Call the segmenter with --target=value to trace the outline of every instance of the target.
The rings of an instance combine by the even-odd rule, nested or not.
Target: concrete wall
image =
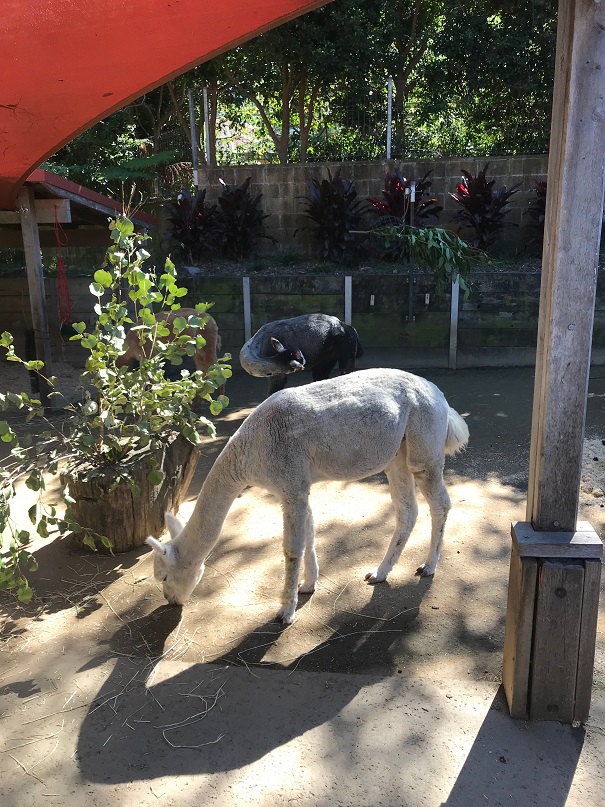
[[[263,194],[262,202],[265,212],[271,215],[265,220],[266,230],[284,246],[296,245],[307,250],[313,245],[310,231],[300,231],[295,238],[296,229],[312,224],[305,218],[303,198],[307,195],[307,180],[313,178],[322,179],[327,177],[327,168],[333,174],[340,168],[342,177],[352,181],[361,199],[381,196],[386,173],[396,168],[409,179],[420,179],[427,171],[432,169],[431,193],[438,197],[444,208],[440,222],[441,226],[451,225],[451,216],[459,207],[449,195],[460,181],[462,168],[475,176],[489,160],[487,175],[489,180],[495,180],[495,187],[505,186],[510,187],[520,181],[521,189],[511,197],[511,214],[506,220],[520,225],[522,212],[527,206],[535,180],[546,180],[548,155],[480,158],[454,158],[406,162],[392,161],[296,164],[284,166],[274,165],[226,166],[214,169],[200,169],[200,187],[208,187],[207,199],[214,202],[222,190],[219,177],[229,184],[241,184],[247,177],[252,177],[251,192]],[[518,231],[510,230],[507,237],[519,238]],[[259,247],[264,251],[272,248],[261,243]]]
[[[431,275],[414,274],[410,306],[410,278],[405,275],[353,275],[352,280],[352,323],[358,330],[362,344],[386,365],[394,355],[408,368],[449,367],[450,356],[451,293],[449,289],[439,295]],[[466,300],[460,297],[456,357],[457,367],[506,366],[532,365],[535,360],[541,273],[477,271],[471,275],[472,295]],[[304,313],[321,312],[344,318],[345,276],[299,276],[262,276],[249,278],[252,333],[268,321]],[[218,278],[198,276],[182,282],[190,291],[182,302],[185,307],[200,302],[215,302],[211,312],[218,322],[224,352],[230,352],[236,360],[245,338],[243,278]],[[0,331],[9,330],[15,337],[17,352],[24,357],[26,334],[32,328],[26,279],[0,279]],[[47,301],[54,359],[81,366],[87,354],[78,343],[69,342],[69,333],[61,332],[57,314],[56,279],[47,280]],[[592,356],[594,364],[605,364],[605,270],[598,273]],[[90,278],[69,278],[73,310],[72,321],[92,322],[94,299],[88,290]]]

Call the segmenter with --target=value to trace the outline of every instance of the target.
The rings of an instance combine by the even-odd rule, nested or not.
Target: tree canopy
[[[459,3],[448,0],[335,0],[328,5],[270,31],[218,57],[147,94],[74,140],[47,162],[48,168],[95,187],[118,194],[122,182],[132,179],[149,194],[162,193],[157,177],[180,177],[174,166],[191,161],[188,90],[194,94],[201,164],[208,157],[210,164],[365,159],[385,157],[388,78],[393,82],[392,156],[399,159],[546,152],[548,144],[556,33],[556,10],[548,0],[523,3],[518,0],[473,0]],[[204,120],[203,87],[207,95],[209,143],[203,144]]]

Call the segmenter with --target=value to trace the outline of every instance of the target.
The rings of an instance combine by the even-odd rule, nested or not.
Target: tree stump
[[[199,448],[194,446],[180,435],[162,451],[155,452],[158,466],[165,474],[163,481],[155,486],[146,479],[149,469],[147,454],[117,467],[109,466],[91,471],[79,476],[78,470],[68,469],[61,475],[62,484],[69,484],[70,494],[75,501],[70,507],[71,516],[79,524],[109,538],[114,553],[124,552],[140,547],[149,535],[159,536],[164,530],[164,515],[166,511],[177,511],[186,493],[199,457]],[[128,471],[140,489],[139,495],[123,480],[112,490],[117,474]],[[81,535],[75,534],[74,539],[78,546],[83,547]],[[99,551],[109,552],[100,544]]]

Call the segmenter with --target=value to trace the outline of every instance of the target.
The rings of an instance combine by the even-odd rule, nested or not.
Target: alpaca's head
[[[297,349],[288,349],[273,335],[270,339],[272,346],[276,352],[280,367],[279,370],[280,374],[286,374],[296,372],[304,369],[306,360],[301,350]]]
[[[154,576],[163,586],[163,592],[166,599],[171,605],[183,605],[189,598],[202,577],[205,567],[203,562],[191,563],[184,559],[178,548],[173,541],[163,543],[152,537],[148,537],[145,542],[153,548],[154,562]],[[182,532],[183,526],[177,518],[167,512],[165,521],[173,539]]]

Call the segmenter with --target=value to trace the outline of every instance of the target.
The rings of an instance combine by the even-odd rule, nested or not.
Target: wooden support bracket
[[[512,524],[512,544],[503,665],[503,682],[511,717],[538,720],[556,720],[567,723],[584,723],[588,719],[594,660],[603,544],[588,522],[578,522],[575,532],[537,532],[528,521]]]

